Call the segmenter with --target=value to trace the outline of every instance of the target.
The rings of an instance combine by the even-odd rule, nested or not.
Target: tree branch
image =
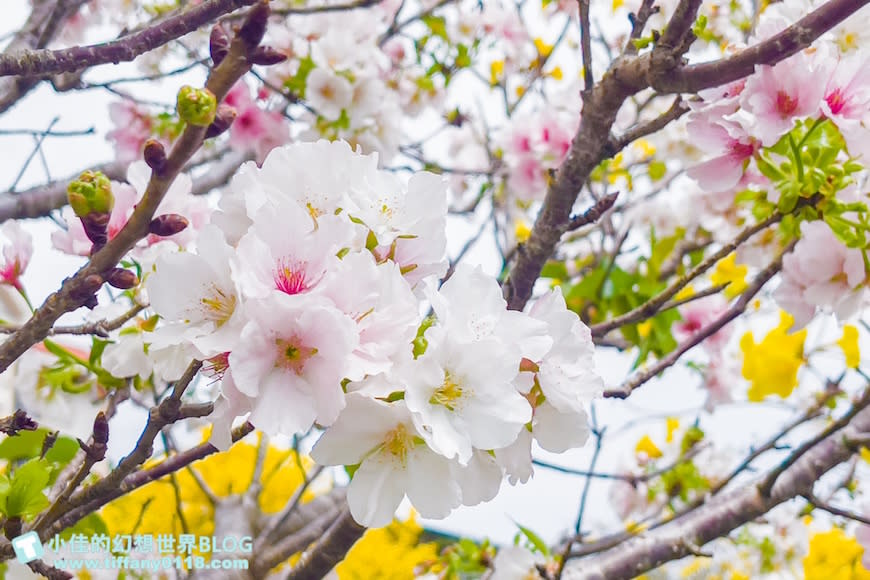
[[[362,536],[366,529],[354,521],[348,508],[346,506],[325,533],[320,541],[311,549],[302,554],[297,564],[286,577],[286,580],[299,580],[311,578],[323,578],[337,563],[341,561],[356,541]]]
[[[205,140],[207,127],[188,124],[174,145],[160,171],[152,171],[151,177],[142,198],[125,226],[73,276],[65,280],[60,289],[48,297],[27,323],[0,346],[0,373],[32,346],[46,337],[56,320],[65,313],[72,311],[85,304],[102,285],[104,273],[115,266],[122,257],[148,234],[151,220],[174,180]],[[227,56],[212,70],[205,87],[212,92],[220,103],[239,78],[251,69],[249,57],[257,48],[260,38],[253,43],[241,35],[247,30],[244,24],[233,39]],[[263,1],[265,13],[253,11],[246,24],[256,15],[263,20],[263,30],[268,16],[268,2]],[[211,6],[232,0],[212,0],[198,7]]]
[[[616,580],[633,578],[664,563],[691,554],[692,549],[727,534],[738,527],[766,513],[783,502],[812,492],[813,486],[822,475],[851,457],[855,450],[848,442],[849,436],[857,437],[870,430],[870,409],[866,408],[856,414],[844,431],[830,435],[816,444],[780,475],[768,496],[762,495],[758,485],[748,485],[734,491],[711,499],[702,507],[642,535],[621,543],[618,549],[579,560],[572,560],[565,568],[562,578],[566,580]]]
[[[683,93],[694,93],[707,88],[723,85],[751,75],[754,71],[756,65],[772,65],[785,59],[808,47],[820,36],[840,23],[866,5],[870,0],[830,0],[776,35],[730,57],[706,63],[680,67],[652,75],[651,86],[660,92]]]
[[[778,272],[781,267],[783,255],[795,247],[793,241],[768,267],[762,270],[734,304],[714,321],[688,339],[674,350],[644,370],[639,372],[632,378],[617,389],[605,391],[604,397],[626,398],[637,388],[641,386],[658,374],[676,363],[686,352],[717,332],[743,312],[751,300],[772,277]]]
[[[241,7],[253,4],[256,0],[207,0],[201,4],[140,31],[114,41],[82,47],[74,47],[58,50],[26,50],[11,54],[0,54],[0,76],[16,75],[29,77],[66,72],[72,72],[95,65],[133,61],[138,56],[183,36],[218,18]]]

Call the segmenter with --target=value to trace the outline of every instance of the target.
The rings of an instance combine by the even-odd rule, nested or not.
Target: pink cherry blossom
[[[241,332],[238,344],[229,356],[229,364],[239,392],[254,398],[250,421],[264,431],[290,436],[308,430],[314,421],[327,426],[335,420],[345,403],[341,382],[345,375],[348,357],[358,344],[358,334],[354,321],[336,309],[326,300],[311,298],[300,301],[275,291],[268,299],[248,303],[249,321]]]
[[[795,120],[815,114],[824,95],[825,84],[819,81],[819,75],[826,75],[824,67],[828,63],[820,62],[804,53],[799,53],[773,66],[763,65],[757,67],[755,74],[748,79],[741,95],[741,102],[744,108],[755,115],[754,133],[766,147],[776,143],[782,135],[792,129]]]
[[[686,173],[697,181],[701,189],[710,192],[724,192],[732,189],[738,184],[743,176],[746,165],[756,151],[758,144],[736,123],[728,121],[709,122],[704,118],[695,118],[689,122],[687,128],[694,143],[703,151],[715,152],[715,157],[691,168]]]
[[[863,285],[866,278],[863,256],[859,249],[849,248],[839,241],[827,225],[820,221],[801,223],[802,236],[791,253],[783,258],[782,281],[774,296],[779,305],[795,318],[794,330],[805,326],[815,313],[817,308],[831,308],[841,320],[852,315],[860,308],[865,290]]]
[[[682,317],[681,321],[676,322],[673,326],[674,337],[681,342],[690,338],[699,331],[705,328],[717,319],[727,309],[728,305],[724,298],[718,294],[691,301],[679,307],[679,312]],[[722,349],[727,342],[731,334],[731,326],[725,326],[701,343],[712,352],[716,352]]]
[[[232,148],[239,151],[253,151],[257,160],[261,164],[271,150],[287,142],[290,136],[289,125],[287,121],[280,112],[267,110],[261,107],[251,96],[248,86],[240,80],[232,89],[223,102],[235,108],[237,116],[230,128],[229,135],[229,143]]]
[[[153,130],[151,116],[138,105],[131,101],[126,100],[109,104],[110,117],[116,128],[107,134],[107,139],[114,142],[116,147],[116,158],[123,163],[128,163],[141,158],[144,144],[146,140],[152,137]]]
[[[867,137],[870,112],[870,60],[859,54],[853,54],[839,60],[827,85],[820,107],[821,112],[835,123],[846,141],[849,153],[856,157],[870,158],[870,141]]]
[[[2,251],[4,260],[0,268],[0,282],[11,285],[19,291],[23,289],[20,278],[26,269],[33,253],[33,246],[31,234],[24,230],[19,222],[14,220],[7,220],[0,228],[0,233],[10,242],[3,245]]]

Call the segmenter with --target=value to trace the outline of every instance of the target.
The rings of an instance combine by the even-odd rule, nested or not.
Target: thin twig
[[[783,255],[793,248],[794,241],[769,266],[760,272],[749,286],[732,306],[711,323],[699,331],[690,338],[646,369],[638,373],[620,387],[603,393],[605,397],[625,398],[631,394],[633,390],[641,386],[664,370],[676,363],[682,356],[686,352],[717,332],[743,312],[751,300],[761,289],[780,269]]]

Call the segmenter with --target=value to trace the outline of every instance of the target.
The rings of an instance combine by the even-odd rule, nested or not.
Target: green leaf
[[[5,498],[4,512],[9,517],[27,517],[36,515],[49,505],[49,501],[44,492],[50,478],[50,470],[48,462],[42,459],[33,459],[14,470],[9,491]]]
[[[554,279],[557,280],[563,280],[568,278],[567,268],[564,261],[551,260],[546,262],[542,269],[541,277]]]
[[[432,35],[443,39],[448,40],[446,28],[446,18],[429,14],[421,18],[421,20],[429,29]]]
[[[539,552],[545,556],[550,556],[550,550],[544,541],[535,533],[530,529],[515,522],[515,523],[524,536],[528,539],[535,551]]]
[[[45,429],[39,429],[35,431],[20,431],[17,435],[9,437],[0,442],[0,459],[4,459],[10,461],[15,461],[26,458],[28,459],[38,456],[41,450],[44,438],[48,431]]]
[[[307,82],[307,77],[312,70],[317,67],[311,56],[306,56],[299,61],[299,66],[295,75],[285,81],[284,85],[287,89],[303,98],[305,97],[305,93]]]

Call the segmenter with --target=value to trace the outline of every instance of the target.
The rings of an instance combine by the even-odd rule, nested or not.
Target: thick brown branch
[[[253,4],[255,0],[207,0],[201,4],[140,31],[114,41],[83,47],[74,47],[58,50],[27,50],[12,54],[0,54],[0,76],[16,75],[29,77],[75,71],[102,64],[132,61],[138,56],[183,36],[218,18],[241,7]]]
[[[365,528],[353,520],[348,508],[345,508],[314,547],[304,553],[297,564],[286,577],[286,580],[299,580],[311,578],[323,578],[337,563],[341,561],[356,541],[363,535]]]
[[[608,137],[618,111],[625,99],[645,87],[645,79],[641,71],[634,68],[638,61],[623,63],[607,72],[591,91],[585,92],[581,123],[567,158],[557,172],[548,189],[543,206],[537,218],[528,242],[517,253],[517,258],[504,285],[504,294],[510,309],[521,310],[531,296],[533,287],[545,262],[552,254],[562,235],[571,227],[571,211],[579,193],[593,170],[607,155]]]
[[[616,580],[633,578],[664,563],[691,554],[693,547],[701,546],[768,512],[778,505],[796,497],[811,493],[815,482],[824,474],[852,456],[854,449],[848,442],[849,438],[870,431],[870,409],[864,409],[856,415],[844,430],[833,434],[822,440],[780,475],[769,496],[764,496],[756,485],[749,485],[709,500],[704,506],[640,536],[619,544],[619,548],[591,557],[569,562],[562,576],[563,580]]]
[[[823,34],[845,20],[867,4],[869,0],[830,0],[780,33],[751,47],[745,49],[730,57],[711,62],[676,68],[659,75],[655,75],[650,84],[659,92],[685,93],[695,93],[701,90],[729,83],[751,75],[754,71],[756,65],[772,65],[789,57],[809,46]]]
[[[161,170],[153,172],[142,198],[131,217],[121,231],[99,251],[91,257],[90,261],[73,276],[65,280],[60,289],[48,297],[27,323],[0,346],[0,372],[5,371],[9,365],[35,344],[46,337],[56,320],[65,313],[72,311],[85,304],[102,283],[104,274],[116,265],[131,248],[149,233],[149,225],[158,207],[177,176],[203,143],[207,128],[202,126],[188,125],[174,145]],[[206,84],[207,88],[221,101],[238,79],[252,67],[247,57],[257,48],[242,36],[246,26],[242,26],[239,34],[233,41],[229,53],[211,73]]]

